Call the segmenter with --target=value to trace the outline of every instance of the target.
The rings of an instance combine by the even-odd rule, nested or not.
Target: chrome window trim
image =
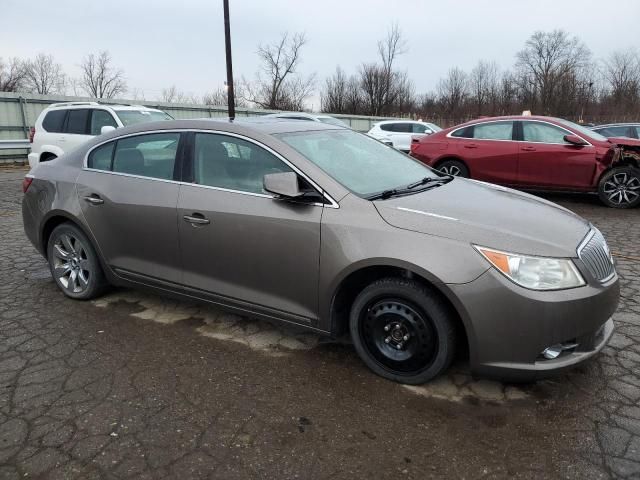
[[[91,168],[87,166],[89,155],[96,149],[105,144],[129,137],[161,133],[200,133],[217,134],[235,137],[250,142],[267,151],[275,156],[308,182],[317,190],[321,193],[324,198],[330,202],[329,204],[319,203],[311,203],[310,205],[339,209],[339,204],[329,194],[297,167],[287,160],[280,154],[271,148],[259,142],[244,135],[235,133],[216,130],[193,129],[185,128],[183,129],[178,129],[156,130],[126,134],[103,141],[91,147],[86,153],[83,159],[82,170],[90,171],[99,173],[124,176],[155,181],[165,182],[211,189],[221,191],[265,198],[275,199],[276,197],[272,195],[229,189],[214,186],[202,185],[173,180],[109,171]]]
[[[564,131],[568,134],[577,136],[587,144],[582,147],[590,146],[594,146],[580,135],[579,135],[551,122],[535,119],[519,119],[515,120],[499,120],[475,123],[470,125],[466,125],[451,131],[446,136],[447,138],[480,141],[508,142],[523,143],[529,143],[551,145],[557,145],[570,146],[573,144],[567,143],[536,142],[524,140],[479,139],[466,137],[453,137],[452,134],[457,131],[462,130],[471,126],[482,125],[493,123],[507,122],[509,121],[514,122],[518,121],[523,122],[534,122],[547,124],[558,128]]]

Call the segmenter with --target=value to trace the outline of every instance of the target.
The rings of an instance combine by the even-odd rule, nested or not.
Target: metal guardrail
[[[0,150],[7,150],[26,149],[30,149],[30,144],[29,140],[23,139],[18,139],[16,140],[0,140]]]

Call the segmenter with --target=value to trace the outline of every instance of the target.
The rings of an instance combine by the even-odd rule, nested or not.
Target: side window
[[[104,126],[111,126],[115,128],[117,127],[117,123],[113,117],[108,111],[96,109],[91,111],[90,134],[93,135],[101,135],[101,128]]]
[[[263,185],[263,178],[265,174],[287,172],[291,173],[292,169],[275,156],[264,149],[250,142],[235,137],[217,134],[195,133],[194,162],[194,182],[198,184],[246,192],[264,194]]]
[[[420,124],[416,123],[412,125],[413,127],[412,132],[415,133],[422,134],[424,133],[429,134],[433,133],[433,130],[427,126]]]
[[[409,123],[399,123],[395,124],[392,125],[394,125],[394,129],[393,131],[400,133],[412,133],[413,129],[413,124]]]
[[[393,126],[396,124],[382,124],[381,126],[380,124],[380,129],[384,131],[394,131],[393,128]]]
[[[110,171],[111,167],[112,156],[115,144],[115,142],[110,142],[93,150],[88,157],[87,166],[89,168],[101,170]]]
[[[113,171],[116,172],[161,179],[172,179],[180,136],[180,133],[156,133],[123,138],[117,141],[115,151],[113,155]]]
[[[474,125],[473,132],[473,138],[477,139],[498,140],[512,140],[513,126],[513,122],[510,121],[506,122],[498,122]]]
[[[67,110],[54,110],[47,113],[43,121],[42,125],[45,131],[53,133],[59,133],[63,131],[63,126]]]
[[[544,123],[526,121],[522,123],[523,135],[523,140],[529,142],[560,144],[568,143],[564,139],[565,134],[566,135],[570,133],[556,126]]]
[[[598,130],[598,132],[607,137],[622,137],[631,136],[630,129],[625,126],[621,126],[617,127],[607,127],[603,129]]]
[[[82,134],[84,135],[88,134],[87,129],[87,123],[90,110],[86,109],[72,109],[74,110],[69,110],[65,132],[71,134]]]
[[[635,138],[640,138],[640,126],[636,126],[638,127],[635,127],[635,131],[636,135]]]
[[[469,126],[467,127],[458,129],[458,130],[453,131],[450,135],[451,137],[460,138],[473,138],[473,132],[474,128],[473,126]]]

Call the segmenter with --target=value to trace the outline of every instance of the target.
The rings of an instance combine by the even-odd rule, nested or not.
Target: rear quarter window
[[[87,166],[89,168],[95,169],[99,170],[110,171],[112,167],[112,159],[115,142],[110,142],[100,146],[92,151],[88,157]]]
[[[48,132],[55,133],[61,133],[62,131],[65,118],[67,110],[54,110],[47,113],[44,118],[42,124],[43,129]]]

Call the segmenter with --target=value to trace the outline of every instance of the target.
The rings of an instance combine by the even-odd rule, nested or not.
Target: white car
[[[74,149],[95,136],[114,129],[138,123],[165,120],[172,120],[172,117],[163,111],[135,105],[108,105],[95,102],[70,102],[53,104],[42,111],[30,133],[31,151],[28,156],[29,165],[33,168],[37,163],[48,161],[60,156],[64,153]]]
[[[371,128],[367,134],[372,137],[377,139],[390,141],[396,149],[406,152],[410,152],[411,142],[412,135],[423,134],[432,134],[443,129],[432,123],[408,120],[388,120],[378,122]]]
[[[276,118],[298,120],[302,120],[319,122],[350,128],[348,124],[334,117],[328,115],[320,114],[319,115],[302,112],[281,112],[283,113],[270,114],[264,115],[263,118]]]

